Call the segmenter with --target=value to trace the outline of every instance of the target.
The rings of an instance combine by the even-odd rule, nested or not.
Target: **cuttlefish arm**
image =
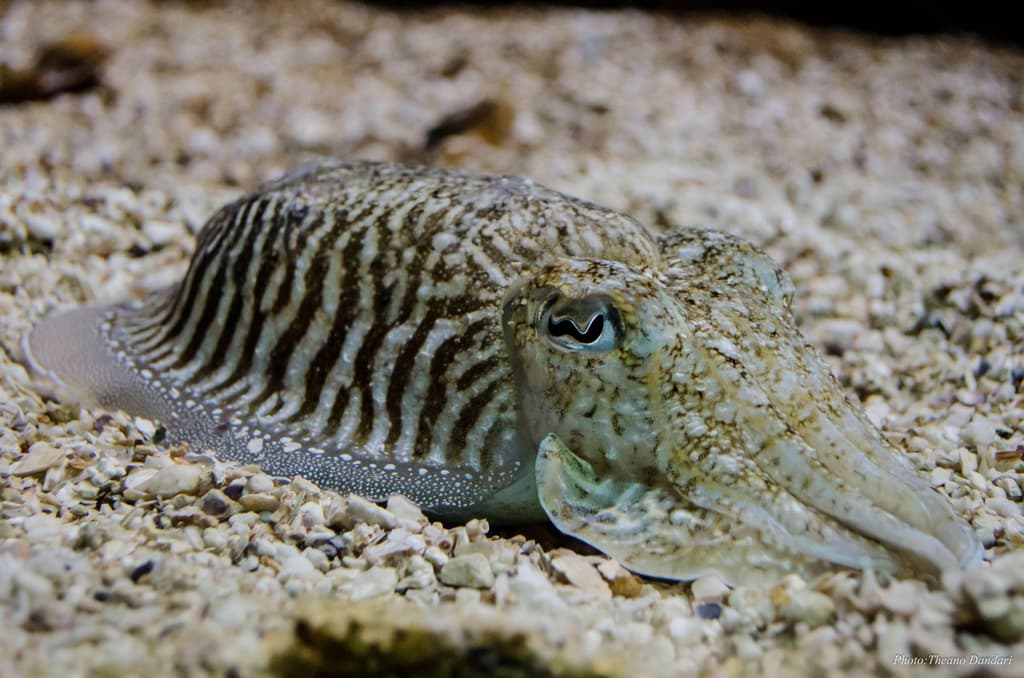
[[[763,514],[760,521],[752,517],[746,528],[730,514],[698,506],[684,498],[669,485],[651,486],[643,483],[597,477],[592,466],[569,450],[553,433],[542,441],[538,450],[536,473],[539,499],[550,520],[561,531],[591,545],[619,561],[630,570],[646,576],[687,580],[711,574],[731,583],[769,582],[787,573],[798,572],[809,578],[829,568],[824,560],[809,561],[805,556],[811,551],[826,559],[836,557],[835,547],[851,565],[896,571],[898,564],[884,547],[868,539],[846,535],[839,530],[825,528],[813,537],[786,539],[787,531]],[[778,539],[767,538],[768,533],[776,535]]]
[[[709,425],[730,423],[744,452],[736,461],[739,471],[729,479],[755,488],[763,483],[769,491],[741,492],[736,500],[750,508],[771,498],[771,510],[780,516],[779,505],[794,499],[816,515],[816,525],[835,525],[848,534],[869,539],[896,554],[909,571],[929,573],[969,567],[981,560],[982,548],[974,532],[955,513],[948,499],[930,487],[845,394],[823,361],[797,330],[790,311],[791,286],[786,275],[765,255],[739,239],[720,235],[683,233],[661,241],[667,261],[665,281],[691,322],[693,336],[687,350],[698,352],[704,368],[703,383],[713,387],[705,391],[701,411]],[[676,448],[661,456],[666,473],[677,487],[685,487],[701,474],[686,462],[688,452]],[[728,505],[736,485],[705,480],[688,499],[705,507]],[[824,539],[829,561],[864,568],[847,557],[837,543]],[[874,556],[869,566],[881,570],[892,569]]]

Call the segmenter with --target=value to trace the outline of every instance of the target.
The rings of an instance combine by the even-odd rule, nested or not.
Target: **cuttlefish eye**
[[[555,294],[543,306],[539,317],[538,330],[547,340],[559,348],[572,351],[609,351],[617,346],[621,332],[621,326],[617,310],[606,297],[596,295],[582,298],[573,298]]]

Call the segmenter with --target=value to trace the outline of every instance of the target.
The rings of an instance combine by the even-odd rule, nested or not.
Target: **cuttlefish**
[[[189,269],[179,284],[134,303],[76,309],[47,318],[30,333],[25,346],[32,364],[86,404],[160,420],[169,440],[225,460],[256,464],[277,477],[301,475],[323,486],[379,500],[394,492],[406,495],[432,514],[457,520],[479,515],[503,524],[545,520],[644,575],[683,580],[711,574],[734,584],[793,572],[808,576],[835,566],[927,575],[975,565],[983,552],[972,530],[849,399],[793,322],[791,279],[771,258],[740,238],[710,230],[686,229],[655,236],[630,217],[520,179],[381,163],[334,161],[296,171],[219,210],[201,231]]]

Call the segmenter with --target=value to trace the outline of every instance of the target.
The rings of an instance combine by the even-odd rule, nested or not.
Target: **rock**
[[[448,561],[441,570],[440,579],[444,584],[457,587],[462,586],[477,588],[490,588],[494,582],[494,576],[487,558],[478,552],[464,555],[457,556]]]
[[[397,555],[414,554],[422,554],[426,548],[426,544],[422,536],[414,534],[403,528],[397,528],[388,533],[387,539],[383,543],[372,545],[364,550],[363,555],[367,562],[373,565]]]
[[[310,547],[308,547],[302,551],[302,554],[314,567],[322,572],[326,572],[330,567],[328,556],[322,551],[318,549]]]
[[[181,241],[186,237],[186,233],[181,224],[174,222],[158,220],[147,220],[142,227],[143,234],[155,245],[160,246],[164,246],[176,241]]]
[[[996,498],[998,499],[992,499],[987,502],[987,507],[1000,516],[1010,518],[1022,515],[1021,505],[1007,499]]]
[[[668,627],[670,636],[685,646],[695,645],[704,641],[704,623],[699,619],[692,617],[676,617],[671,620]]]
[[[26,454],[10,465],[9,474],[19,477],[29,476],[44,472],[50,468],[56,466],[64,460],[66,454],[62,449],[56,448],[44,442],[37,442],[30,446]]]
[[[273,479],[269,476],[265,474],[254,474],[247,480],[245,488],[247,493],[255,494],[264,493],[268,493],[272,491],[274,487]]]
[[[42,241],[53,241],[65,233],[66,228],[62,220],[59,215],[51,211],[40,213],[23,212],[22,218],[29,234],[35,238]]]
[[[815,628],[827,622],[835,612],[835,605],[830,597],[822,593],[809,589],[803,589],[792,592],[787,603],[782,608],[783,617],[790,623],[806,623],[810,628]]]
[[[292,578],[303,578],[311,575],[318,570],[313,563],[307,558],[301,555],[298,554],[285,558],[282,562],[276,578],[282,582]]]
[[[975,415],[971,422],[960,431],[960,439],[962,443],[975,447],[977,449],[982,449],[990,446],[994,443],[996,434],[996,427],[992,422],[985,418]]]
[[[256,493],[252,494],[245,494],[239,498],[238,503],[248,511],[253,511],[259,513],[276,511],[280,504],[280,500],[274,495],[263,493]]]
[[[551,563],[554,570],[558,572],[572,585],[580,589],[605,597],[611,597],[611,590],[594,566],[580,556],[573,554],[565,554],[554,558]]]
[[[297,513],[296,519],[304,528],[309,529],[325,524],[325,518],[323,509],[319,502],[307,502],[300,507]]]
[[[392,529],[399,526],[399,521],[395,515],[364,498],[357,495],[352,494],[348,496],[348,512],[351,517],[358,521],[378,525],[386,529]]]
[[[609,559],[599,564],[597,569],[604,579],[609,582],[611,590],[614,595],[630,598],[638,597],[643,589],[643,581],[624,568],[617,561]]]
[[[423,553],[424,558],[435,567],[442,568],[450,559],[446,553],[437,546],[429,546]]]
[[[140,469],[130,474],[125,481],[125,487],[133,489],[144,494],[162,498],[166,498],[181,494],[196,494],[199,488],[202,471],[201,467],[168,462],[154,473],[139,478],[137,483],[131,480],[138,474],[145,474],[153,469]]]
[[[695,600],[700,601],[713,601],[720,602],[729,592],[729,587],[722,582],[718,577],[712,576],[706,576],[696,579],[691,585],[691,592]]]
[[[234,503],[224,492],[217,489],[210,489],[199,501],[199,508],[208,515],[218,518],[222,518],[231,514]]]
[[[398,583],[398,574],[396,568],[375,566],[361,572],[348,581],[342,586],[342,590],[348,593],[352,603],[384,595],[393,592]]]
[[[882,606],[897,615],[908,617],[912,616],[918,609],[918,602],[926,593],[922,585],[913,581],[903,581],[893,583],[885,591],[881,598]]]
[[[65,525],[61,519],[49,514],[44,513],[40,513],[25,518],[22,525],[26,535],[34,541],[42,541],[59,538],[64,535]]]
[[[419,506],[404,496],[399,494],[393,494],[387,499],[386,510],[401,520],[405,528],[412,532],[418,532],[421,527],[429,524],[428,520],[419,507]]]
[[[220,530],[216,528],[210,527],[204,529],[202,533],[203,542],[206,547],[210,548],[219,553],[224,551],[227,546],[228,542],[227,536]]]
[[[705,603],[699,603],[694,606],[694,611],[697,617],[704,619],[717,619],[721,617],[723,612],[723,608],[721,604],[714,602],[709,602]]]

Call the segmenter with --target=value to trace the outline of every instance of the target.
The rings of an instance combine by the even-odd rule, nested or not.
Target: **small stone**
[[[157,430],[157,426],[156,423],[148,419],[136,417],[134,420],[134,424],[136,428],[146,440],[152,440]]]
[[[199,501],[199,506],[202,511],[208,515],[219,518],[229,515],[234,502],[225,494],[221,491],[217,489],[210,489]]]
[[[263,493],[256,493],[252,494],[246,494],[240,497],[238,501],[247,511],[253,511],[259,513],[276,511],[280,504],[280,500],[274,495]]]
[[[179,223],[157,220],[147,220],[142,227],[143,234],[155,245],[163,246],[176,241],[181,241],[186,235],[185,229]]]
[[[436,546],[429,546],[423,553],[423,557],[435,567],[442,568],[450,559],[448,555],[442,550]]]
[[[52,241],[56,239],[65,232],[65,228],[59,216],[50,212],[44,213],[33,213],[27,212],[22,214],[22,218],[29,234],[38,239],[44,241]]]
[[[254,474],[247,480],[245,488],[247,492],[253,494],[268,493],[272,491],[274,487],[273,479],[269,476],[265,474]]]
[[[788,601],[782,608],[783,617],[790,623],[805,622],[810,628],[815,628],[827,622],[835,612],[835,605],[830,597],[820,592],[809,589],[801,589],[791,593]]]
[[[394,515],[404,522],[421,527],[430,523],[417,504],[400,494],[393,494],[387,499],[386,510]],[[408,525],[402,525],[411,531],[420,531]]]
[[[627,598],[634,598],[640,595],[643,589],[643,581],[621,566],[617,561],[609,559],[604,561],[597,566],[597,570],[609,583],[613,595],[621,596]]]
[[[406,575],[397,583],[397,589],[402,591],[410,589],[424,589],[435,586],[437,582],[433,566],[421,556],[417,555],[411,555],[406,562],[405,569]]]
[[[319,502],[308,502],[299,507],[297,519],[306,530],[325,524],[325,518],[323,509]]]
[[[903,581],[894,583],[885,591],[881,598],[882,606],[898,615],[910,617],[918,610],[918,601],[924,593],[914,581]]]
[[[203,529],[202,536],[203,542],[205,546],[212,549],[216,552],[223,552],[227,546],[228,542],[226,535],[221,530],[211,527]]]
[[[151,469],[140,469],[129,475],[124,485],[144,494],[162,498],[166,498],[181,494],[196,494],[199,488],[202,471],[200,467],[169,462],[160,468],[153,474],[147,476],[138,483],[131,483],[131,478],[137,474],[153,470]]]
[[[676,617],[671,620],[668,627],[670,636],[685,646],[696,645],[704,640],[704,631],[705,625],[701,620],[693,617]]]
[[[135,583],[139,583],[143,578],[151,573],[156,565],[152,559],[145,561],[133,568],[129,574],[130,579]]]
[[[953,469],[941,467],[935,467],[930,474],[930,484],[936,487],[940,486],[951,480],[953,473]]]
[[[963,444],[972,446],[976,449],[986,448],[990,446],[994,443],[996,434],[996,426],[986,418],[975,416],[968,425],[963,428],[960,433],[960,439]]]
[[[1021,516],[1022,512],[1020,504],[1014,502],[1007,499],[998,498],[989,500],[986,505],[990,509],[1002,517],[1012,517]]]
[[[229,498],[237,501],[242,496],[246,486],[246,482],[242,479],[238,479],[231,482],[224,490],[224,494]]]
[[[9,473],[14,476],[19,477],[29,476],[44,472],[50,468],[56,466],[65,459],[65,453],[62,449],[56,448],[46,442],[37,442],[30,446],[26,454],[10,465]]]
[[[25,518],[22,525],[26,535],[36,542],[52,539],[60,538],[64,533],[65,526],[61,519],[55,516],[45,513],[40,513]]]
[[[1005,596],[997,596],[983,599],[977,603],[977,608],[980,615],[987,620],[997,620],[1009,614],[1011,606],[1010,598]]]
[[[475,518],[468,521],[465,526],[465,534],[470,541],[478,541],[488,533],[489,529],[489,522],[485,519],[475,519]]]
[[[717,619],[722,615],[723,609],[720,603],[713,602],[695,604],[694,610],[697,616],[702,619],[709,619],[707,620]]]
[[[426,548],[426,544],[422,536],[414,534],[403,528],[397,528],[388,533],[387,539],[382,543],[372,545],[363,551],[363,556],[372,566],[396,555],[415,554],[422,554]]]
[[[348,496],[348,513],[358,521],[378,525],[387,529],[392,529],[400,525],[395,515],[384,509],[372,502],[358,495],[353,494]]]
[[[719,602],[728,594],[730,589],[717,576],[707,576],[696,579],[691,585],[691,592],[695,600],[700,601],[710,601]]]
[[[296,554],[288,557],[283,560],[277,575],[277,580],[283,582],[292,578],[302,578],[312,575],[316,570],[314,564],[307,558],[301,555]]]
[[[601,597],[611,597],[611,590],[594,566],[580,556],[573,554],[565,554],[554,558],[551,563],[553,569],[563,575],[568,582],[577,588],[597,594]]]
[[[329,561],[327,555],[322,551],[318,549],[308,547],[301,552],[305,558],[317,569],[325,573],[330,567]]]
[[[463,586],[477,588],[490,588],[494,582],[494,576],[487,558],[478,552],[454,557],[445,564],[440,573],[440,580],[445,584],[452,586]]]
[[[393,592],[398,584],[398,574],[396,568],[376,566],[359,573],[346,582],[341,589],[349,594],[350,599],[354,602],[373,598]]]

